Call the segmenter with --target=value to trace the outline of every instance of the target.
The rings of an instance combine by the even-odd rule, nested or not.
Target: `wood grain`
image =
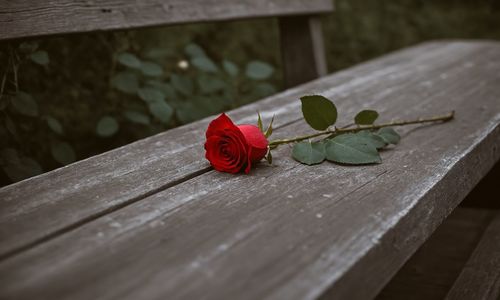
[[[302,92],[317,92],[336,99],[341,115],[354,115],[364,104],[381,112],[385,120],[398,117],[407,118],[456,109],[457,120],[445,124],[402,129],[403,139],[398,147],[382,152],[383,164],[359,167],[338,166],[327,163],[313,167],[301,165],[291,159],[289,147],[282,147],[275,154],[276,166],[261,165],[248,176],[236,176],[210,171],[173,186],[85,224],[0,262],[1,299],[166,299],[315,299],[321,295],[343,299],[368,299],[374,297],[403,264],[500,158],[500,45],[496,43],[458,43],[429,44],[386,57],[368,65],[384,62],[383,66],[363,73],[364,67],[324,78],[298,88]],[[277,137],[303,133],[308,128],[300,120],[277,130]],[[338,85],[333,82],[349,74],[357,76]],[[280,109],[296,109],[299,105],[291,104]],[[408,60],[399,60],[409,53],[415,54]]]
[[[500,213],[489,226],[482,237],[480,242],[475,250],[452,288],[445,298],[450,300],[461,299],[494,300],[499,299],[500,295]]]
[[[210,169],[204,158],[203,136],[211,117],[198,122],[177,128],[71,165],[0,189],[0,257],[7,257],[79,226],[94,219],[207,171]],[[256,123],[255,112],[259,110],[266,121],[276,114],[276,128],[295,122],[301,117],[299,96],[311,93],[320,93],[339,101],[352,103],[349,113],[354,113],[354,106],[373,105],[380,103],[386,93],[397,93],[403,86],[427,82],[429,69],[440,72],[492,46],[461,43],[429,43],[416,48],[407,49],[338,73],[327,78],[304,85],[228,113],[238,123]],[[374,97],[373,92],[383,79],[386,88],[379,91],[378,98]],[[414,70],[418,66],[425,64],[424,68]],[[356,92],[358,96],[346,98]]]
[[[476,247],[495,214],[495,210],[467,208],[459,207],[444,221],[424,244],[405,264],[377,296],[375,300],[398,300],[402,299],[409,300],[440,300],[444,299],[456,280],[470,256]],[[477,299],[465,297],[461,299]]]
[[[285,87],[293,87],[312,80],[327,74],[327,67],[324,49],[323,36],[319,17],[303,16],[294,16],[292,17],[285,17],[279,18],[282,60],[283,60],[285,83]]]
[[[58,34],[106,30],[127,29],[150,26],[222,20],[290,15],[313,14],[331,12],[333,8],[331,0],[248,0],[243,1],[221,0],[145,0],[138,1],[126,0],[101,0],[97,1],[89,0],[15,0],[15,1],[0,1],[0,40]]]

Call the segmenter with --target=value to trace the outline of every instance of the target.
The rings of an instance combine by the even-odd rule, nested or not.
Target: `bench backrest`
[[[332,0],[170,0],[145,0],[141,1],[125,0],[18,0],[14,1],[0,1],[0,41],[4,40],[62,34],[138,28],[142,27],[212,21],[232,20],[263,17],[279,17],[286,86],[293,86],[326,74],[326,67],[320,23],[316,15],[333,11]]]

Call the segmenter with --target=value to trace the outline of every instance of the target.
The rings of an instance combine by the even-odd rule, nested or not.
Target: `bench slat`
[[[326,291],[337,298],[362,299],[373,297],[474,186],[500,158],[500,45],[496,43],[445,43],[431,51],[428,45],[411,49],[421,53],[426,59],[400,64],[409,74],[394,72],[372,73],[374,84],[362,81],[340,89],[331,84],[332,76],[301,87],[303,93],[315,89],[329,96],[337,93],[340,115],[357,111],[369,95],[369,105],[387,119],[456,110],[458,120],[441,125],[403,129],[403,141],[397,148],[382,152],[384,164],[361,167],[334,166],[327,163],[313,167],[302,166],[289,158],[289,147],[280,148],[275,155],[277,166],[271,167],[262,164],[248,176],[235,176],[211,171],[157,193],[8,259],[0,263],[1,297],[23,299],[37,298],[88,299],[99,295],[101,299],[164,299],[166,295],[173,299],[314,299]],[[281,135],[299,134],[307,130],[303,123],[296,122],[277,131]],[[395,86],[397,76],[404,81]],[[431,55],[442,50],[441,55]]]
[[[496,217],[488,227],[464,268],[450,291],[446,297],[447,300],[462,299],[498,300],[500,296],[500,213]]]
[[[55,236],[77,227],[98,217],[209,170],[208,165],[204,158],[203,142],[205,129],[211,117],[199,122],[171,130],[106,153],[0,189],[0,257],[6,257]],[[409,71],[410,66],[416,66],[427,60],[435,61],[439,60],[435,67],[445,68],[470,55],[475,55],[477,49],[436,43],[402,51],[336,74],[323,81],[316,81],[301,87],[292,89],[254,104],[240,108],[230,113],[236,122],[255,123],[255,112],[259,111],[268,120],[276,113],[276,128],[300,119],[300,103],[297,98],[307,93],[321,93],[334,98],[344,97],[347,90],[358,89],[367,93],[360,101],[375,105],[382,99],[371,99],[370,88],[377,85],[381,74],[391,74],[392,78],[386,79],[386,83],[395,89],[408,82],[408,76],[413,73],[422,81],[427,76],[425,70]]]
[[[290,15],[313,14],[331,12],[333,8],[332,0],[247,0],[243,1],[225,0],[217,0],[215,6],[214,1],[200,0],[143,0],[139,1],[123,0],[101,0],[97,1],[77,0],[16,0],[16,1],[0,1],[0,40],[5,39],[22,38],[46,35],[120,29],[128,29],[149,26],[221,20]]]

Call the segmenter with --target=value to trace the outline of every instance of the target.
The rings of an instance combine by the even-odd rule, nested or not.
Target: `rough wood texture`
[[[494,300],[500,299],[500,215],[499,213],[485,232],[480,242],[452,288],[445,298],[450,300],[461,299]]]
[[[139,200],[154,193],[172,186],[209,170],[208,166],[204,158],[203,142],[204,132],[211,117],[199,122],[178,128],[48,173],[11,185],[0,190],[0,257],[6,257],[92,220],[100,216]],[[267,121],[276,113],[276,128],[295,122],[301,117],[299,97],[307,93],[322,93],[335,99],[341,99],[345,102],[354,100],[359,109],[365,100],[367,105],[373,104],[372,92],[380,82],[380,76],[391,76],[383,80],[388,87],[380,93],[386,93],[390,87],[395,92],[410,81],[408,77],[413,72],[416,81],[427,82],[427,69],[416,70],[409,72],[411,68],[430,61],[440,61],[434,65],[438,71],[452,65],[482,49],[460,44],[444,44],[434,43],[415,48],[408,49],[338,73],[322,81],[313,82],[305,86],[292,89],[254,104],[236,110],[229,115],[236,121],[242,123],[255,123],[257,109]],[[363,98],[346,100],[346,96],[354,89],[365,92]],[[457,56],[448,55],[448,51],[453,49]]]
[[[283,17],[279,19],[282,58],[284,67],[285,85],[288,87],[293,87],[312,80],[327,74],[327,65],[324,51],[323,34],[319,17],[301,16]]]
[[[319,93],[336,100],[344,123],[364,106],[379,110],[384,119],[405,118],[456,110],[457,120],[446,124],[402,129],[403,139],[398,147],[382,152],[384,164],[360,167],[337,166],[327,163],[313,167],[301,165],[291,159],[289,147],[282,147],[275,154],[275,166],[261,165],[248,176],[236,176],[210,171],[167,188],[57,236],[0,262],[0,298],[11,299],[199,299],[314,299],[319,296],[354,299],[373,298],[396,272],[475,185],[500,158],[500,44],[485,42],[477,43],[451,42],[425,44],[313,82],[276,97],[238,111],[237,118],[261,105],[270,113],[277,112],[277,120],[288,115],[288,124],[276,131],[276,137],[303,133],[308,128],[300,120],[299,101],[285,102],[299,94]],[[149,178],[128,177],[129,172],[122,172],[108,181],[131,180],[128,184],[115,187],[116,196],[126,194],[137,186],[166,180],[160,162],[168,164],[164,156],[151,166],[139,166],[164,150],[151,148],[124,167],[115,160],[106,171],[138,165],[134,171]],[[72,200],[61,195],[60,202],[47,207],[45,216],[55,213],[62,224],[70,222]],[[202,157],[200,143],[202,128],[183,140],[198,146],[189,154],[194,162]],[[10,200],[2,203],[22,202],[28,185],[22,183],[8,193]],[[41,225],[31,222],[30,215],[19,213],[0,226],[4,228],[22,218],[36,233]],[[167,133],[163,137],[164,147],[178,136]],[[65,213],[57,215],[58,205],[66,202]],[[90,186],[81,191],[81,199],[93,191]],[[191,128],[204,127],[207,121],[202,121]],[[50,184],[39,178],[38,186]],[[56,172],[46,178],[57,179]],[[100,201],[90,200],[94,203],[103,208]],[[55,196],[66,193],[60,188]],[[61,180],[61,186],[72,186]]]
[[[482,236],[486,228],[495,214],[494,210],[466,208],[459,207],[455,210],[424,244],[396,274],[375,299],[380,300],[398,300],[402,299],[409,300],[441,300],[445,298]],[[477,299],[465,297],[461,299]]]
[[[329,12],[332,10],[332,0],[247,0],[243,1],[223,0],[143,0],[139,1],[125,0],[101,0],[97,1],[83,0],[15,0],[15,1],[0,1],[0,40],[5,39],[21,38],[45,35],[132,28],[161,25],[220,20],[227,20],[271,16],[310,14]]]

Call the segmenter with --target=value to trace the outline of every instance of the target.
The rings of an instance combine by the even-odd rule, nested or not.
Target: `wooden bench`
[[[321,94],[335,101],[342,116],[352,115],[364,107],[377,109],[385,119],[413,117],[455,110],[457,120],[441,125],[404,128],[401,146],[382,152],[384,163],[372,166],[352,167],[323,164],[311,168],[291,160],[289,147],[282,147],[275,152],[275,166],[259,165],[251,174],[234,176],[213,171],[204,158],[204,132],[211,118],[186,125],[30,179],[0,189],[0,299],[312,299],[331,296],[337,299],[368,299],[374,297],[397,271],[500,158],[500,44],[496,42],[442,41],[421,44],[290,89],[228,113],[238,123],[255,123],[255,111],[259,110],[267,121],[275,113],[275,135],[285,137],[303,133],[308,129],[301,120],[299,97],[305,94]],[[120,29],[166,24],[258,17],[279,16],[287,81],[290,86],[312,79],[325,72],[318,21],[310,15],[332,11],[330,0],[179,1],[79,1],[59,0],[50,2],[21,0],[0,4],[0,39],[9,39],[75,32]]]

